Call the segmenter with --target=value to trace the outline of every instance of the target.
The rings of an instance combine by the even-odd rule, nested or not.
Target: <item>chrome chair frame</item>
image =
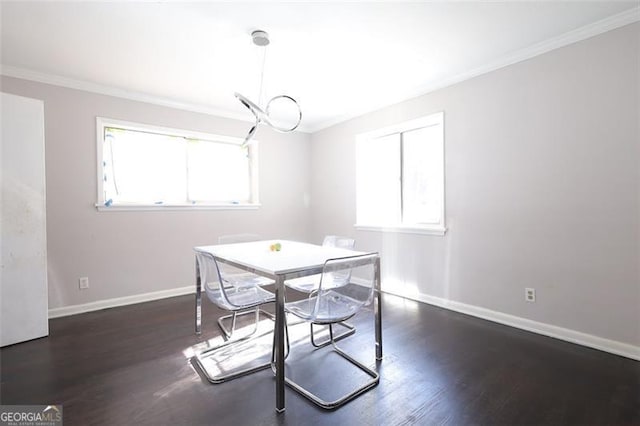
[[[355,244],[355,240],[349,237],[333,235],[326,235],[323,241],[323,246],[333,246],[353,249]],[[334,324],[347,329],[342,333],[334,336],[333,340],[338,341],[352,335],[356,332],[355,326],[345,321]],[[318,343],[315,338],[314,325],[324,325],[322,324],[310,322],[310,340],[312,345],[317,348],[320,348],[331,344],[331,339],[328,339],[321,343]],[[294,285],[292,288],[297,291],[309,294],[318,289],[311,286],[308,290]],[[333,333],[333,324],[328,324],[330,337]],[[306,277],[305,281],[313,280],[313,277]]]
[[[355,326],[345,321],[333,324],[328,324],[330,338],[325,341],[321,343],[316,342],[314,336],[315,334],[314,329],[314,325],[323,325],[323,324],[311,322],[310,325],[310,339],[313,346],[317,348],[321,348],[330,345],[334,341],[338,341],[343,339],[354,334],[356,330]],[[347,330],[340,334],[333,336],[333,325],[339,325],[347,329]]]
[[[254,313],[254,309],[241,312],[234,312],[228,315],[222,316],[218,318],[217,323],[226,338],[227,339],[231,339],[235,328],[236,322],[238,317],[247,315]],[[255,241],[259,240],[259,236],[256,234],[244,233],[245,234],[223,235],[218,237],[218,244],[229,244]],[[255,321],[255,328],[252,334],[256,332],[258,327],[260,313],[275,321],[275,316],[267,311],[262,310],[258,307],[255,311],[256,316]],[[228,284],[234,286],[245,286],[260,285],[258,286],[273,284],[274,282],[265,278],[264,280],[255,284],[246,284],[241,282],[232,282],[228,281]],[[224,321],[231,319],[231,326],[229,330],[224,324]]]
[[[245,315],[255,314],[255,318],[254,331],[249,334],[254,334],[258,328],[259,320],[260,313],[275,321],[275,316],[269,312],[263,310],[259,308],[249,310],[240,312],[234,312],[230,314],[222,316],[217,319],[217,323],[224,335],[227,340],[231,339],[236,326],[237,318]],[[231,328],[229,329],[224,325],[224,321],[231,319]]]
[[[207,371],[203,359],[213,356],[216,352],[232,345],[240,343],[252,338],[258,330],[259,320],[259,316],[261,312],[267,314],[270,319],[274,319],[273,315],[264,311],[258,307],[264,304],[275,302],[275,295],[265,300],[256,301],[245,305],[235,305],[229,298],[226,293],[227,288],[231,288],[232,286],[225,288],[225,282],[220,271],[217,260],[210,253],[198,252],[196,256],[196,277],[198,285],[202,287],[210,298],[209,294],[210,290],[206,281],[202,284],[202,277],[200,265],[200,259],[206,259],[214,264],[220,291],[225,302],[226,306],[222,306],[213,300],[211,301],[222,309],[234,309],[233,314],[223,317],[218,320],[218,324],[222,327],[220,319],[227,318],[237,315],[244,315],[254,313],[256,316],[256,322],[253,330],[247,335],[237,339],[230,339],[225,335],[227,341],[212,348],[207,349],[195,355],[195,359],[196,363],[206,378],[210,383],[217,384],[250,374],[270,367],[272,362],[267,362],[256,366],[240,369],[231,373],[217,376],[213,376]],[[235,316],[232,321],[235,327]],[[265,290],[262,291],[269,293]]]
[[[285,384],[301,395],[320,407],[329,410],[335,409],[343,405],[378,385],[379,381],[379,374],[374,370],[366,366],[352,357],[336,345],[336,338],[333,333],[332,324],[338,324],[350,319],[361,309],[359,308],[353,313],[343,318],[333,318],[324,320],[312,319],[314,320],[306,319],[313,324],[324,325],[329,325],[329,343],[315,347],[324,347],[331,343],[333,351],[371,377],[365,384],[357,388],[353,391],[333,401],[326,401],[305,388],[291,379],[285,376]],[[342,270],[365,265],[372,264],[370,258],[378,255],[374,254],[361,255],[338,259],[330,259],[326,261],[323,270],[322,277],[328,272]],[[369,294],[367,299],[362,306],[366,306],[373,301],[375,290],[373,280],[376,278],[372,278],[371,286],[369,290]],[[291,310],[287,309],[285,304],[285,309],[290,313],[304,319],[304,318]],[[322,291],[322,279],[321,280],[318,292]],[[318,296],[310,296],[310,301],[312,297],[320,297]],[[375,275],[375,268],[372,273]]]

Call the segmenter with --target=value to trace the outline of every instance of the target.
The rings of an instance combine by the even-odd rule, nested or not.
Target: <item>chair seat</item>
[[[319,288],[322,274],[316,274],[318,275],[307,276],[284,281],[286,286],[298,291],[309,293]],[[349,284],[349,277],[335,277],[330,273],[325,273],[324,277],[323,288],[326,290],[343,286]]]
[[[362,307],[363,303],[357,300],[331,290],[324,293],[320,299],[320,304],[314,314],[315,305],[317,302],[317,296],[313,296],[309,298],[297,301],[284,304],[286,310],[302,319],[311,321],[317,324],[329,324],[344,321],[352,317]]]
[[[275,301],[275,297],[274,293],[265,290],[258,286],[250,286],[246,287],[225,287],[226,299],[222,297],[220,289],[208,289],[207,294],[214,303],[226,309],[234,311],[251,308],[255,307],[262,304]]]
[[[274,281],[268,278],[264,277],[248,272],[236,272],[238,273],[225,274],[224,281],[235,287],[267,286],[266,285],[274,284]]]
[[[306,293],[310,293],[314,290],[318,289],[320,282],[321,274],[316,274],[318,275],[307,276],[288,280],[284,281],[286,286],[295,290]]]

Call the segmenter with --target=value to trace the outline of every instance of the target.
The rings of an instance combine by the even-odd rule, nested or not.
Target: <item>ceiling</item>
[[[587,28],[603,28],[637,20],[639,1],[621,1],[389,2],[192,2],[4,2],[0,4],[2,73],[126,96],[250,121],[252,116],[232,94],[237,91],[257,101],[263,50],[253,45],[249,33],[256,29],[266,30],[272,38],[267,49],[264,88],[266,99],[284,93],[297,98],[303,111],[302,131],[314,131],[341,121],[530,56],[580,38]]]

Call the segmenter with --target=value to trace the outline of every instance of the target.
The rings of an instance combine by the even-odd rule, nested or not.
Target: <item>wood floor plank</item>
[[[64,404],[64,425],[385,425],[588,425],[640,425],[640,362],[388,295],[383,296],[384,360],[377,365],[381,375],[379,386],[334,412],[323,412],[287,388],[285,414],[275,414],[274,378],[269,370],[214,386],[203,380],[190,361],[194,349],[220,335],[214,319],[221,313],[205,300],[203,336],[193,334],[193,296],[184,296],[50,320],[50,336],[0,349],[0,404]],[[307,327],[300,324],[293,333],[298,336],[286,370],[321,392],[334,392],[358,378],[325,353],[312,350],[306,339]],[[341,346],[368,365],[374,365],[373,314],[369,309],[356,316],[357,334],[343,341]],[[306,374],[314,369],[319,374]]]

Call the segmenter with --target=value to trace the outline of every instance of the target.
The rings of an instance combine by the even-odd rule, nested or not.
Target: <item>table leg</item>
[[[376,352],[376,359],[381,361],[383,356],[382,343],[382,316],[381,311],[382,311],[381,288],[380,259],[378,256],[375,261],[374,268],[375,290],[374,308],[375,318],[375,330]]]
[[[282,276],[278,276],[275,283],[276,298],[275,315],[275,340],[276,344],[275,353],[276,396],[276,411],[280,413],[285,411],[285,385],[284,358],[285,358],[284,347],[285,308],[284,307],[285,295],[284,280]]]
[[[198,262],[196,257],[195,273],[196,271],[196,285],[195,308],[195,330],[196,334],[201,334],[202,314],[201,308],[202,302],[202,293],[201,276]]]

